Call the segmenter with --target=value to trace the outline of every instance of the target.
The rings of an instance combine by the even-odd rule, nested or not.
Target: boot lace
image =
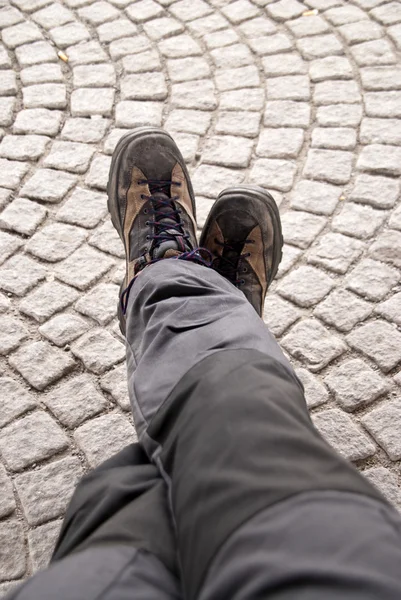
[[[213,268],[237,287],[240,287],[245,284],[245,280],[238,277],[238,274],[247,272],[247,267],[242,265],[242,261],[250,256],[252,253],[242,253],[245,245],[254,243],[254,240],[248,239],[240,242],[226,241],[222,242],[217,239],[214,239],[216,244],[222,247],[222,254],[213,260]]]

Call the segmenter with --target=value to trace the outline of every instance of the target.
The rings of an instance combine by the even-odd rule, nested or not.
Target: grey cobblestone
[[[0,341],[0,355],[6,355],[18,347],[24,339],[28,338],[28,332],[21,322],[8,316],[0,317],[0,325],[2,333],[2,337]]]
[[[293,75],[295,76],[276,77],[271,79],[267,84],[267,100],[298,100],[308,101],[310,98],[310,86],[308,77],[303,75]]]
[[[363,20],[361,21],[347,24],[339,27],[338,31],[344,38],[347,43],[351,45],[380,39],[383,35],[383,31],[379,24],[372,21]]]
[[[383,39],[379,39],[377,40],[365,42],[351,47],[351,52],[355,60],[359,67],[378,65],[388,65],[396,63],[396,57],[389,42]]]
[[[91,88],[96,87],[100,88],[105,87],[114,86],[116,82],[116,76],[114,66],[110,64],[97,64],[95,65],[79,65],[73,68],[73,77],[74,87],[87,87]]]
[[[309,74],[312,82],[319,82],[327,80],[344,80],[352,79],[353,73],[351,64],[347,58],[339,56],[327,56],[327,57],[314,60],[310,63]]]
[[[365,174],[364,174],[357,177],[349,199],[355,202],[359,202],[363,204],[369,204],[376,208],[392,208],[395,204],[400,192],[400,186],[398,181],[393,179]]]
[[[83,118],[72,118],[67,120],[61,132],[61,138],[69,141],[87,143],[96,143],[101,141],[104,137],[109,124],[109,120],[101,118],[93,118],[89,119]]]
[[[333,219],[332,226],[333,230],[337,231],[344,234],[361,239],[369,239],[373,236],[383,223],[387,216],[387,213],[373,209],[369,207],[352,203],[346,203],[339,214]]]
[[[36,407],[36,402],[29,392],[19,383],[10,377],[1,377],[0,380],[2,391],[2,397],[0,401],[0,406],[1,410],[0,415],[0,427],[2,427],[28,411]]]
[[[277,287],[278,293],[287,299],[302,307],[308,308],[314,306],[328,294],[335,284],[333,279],[314,267],[302,266],[284,277]]]
[[[45,337],[58,346],[64,346],[86,332],[89,328],[88,323],[76,315],[67,313],[58,315],[48,321],[39,328],[39,332]]]
[[[322,302],[316,307],[313,314],[329,325],[333,326],[337,329],[341,331],[349,332],[355,325],[364,320],[372,313],[372,306],[368,303],[347,291],[340,289],[336,289]]]
[[[396,461],[401,458],[401,403],[401,399],[396,399],[378,407],[370,413],[362,418],[362,423],[371,434],[380,446],[382,446],[391,460]]]
[[[146,102],[124,101],[118,103],[116,107],[116,125],[120,127],[133,128],[138,126],[151,125],[161,126],[163,104],[156,102]]]
[[[23,88],[23,100],[25,108],[38,108],[61,109],[65,108],[67,104],[66,86],[62,84],[49,83],[47,84],[43,84],[33,85]]]
[[[153,50],[147,50],[149,51],[141,52],[138,54],[125,56],[122,60],[123,68],[126,73],[137,73],[146,72],[150,70],[155,71],[161,70],[161,62],[159,56],[157,52]]]
[[[92,289],[89,293],[84,295],[75,305],[76,310],[85,315],[90,317],[96,321],[101,325],[104,326],[116,316],[117,307],[116,300],[119,288],[114,284],[108,283],[104,283]]]
[[[40,281],[44,279],[47,273],[46,269],[40,264],[23,255],[16,255],[7,260],[0,269],[0,288],[17,296],[22,296]]]
[[[338,233],[327,233],[321,237],[318,243],[309,251],[307,260],[312,264],[325,267],[333,272],[343,274],[347,272],[350,266],[363,252],[365,245],[360,241]]]
[[[32,529],[28,534],[28,541],[32,564],[33,572],[43,569],[48,566],[57,541],[61,526],[61,521],[54,521]]]
[[[396,366],[401,360],[401,334],[391,325],[384,321],[379,320],[363,325],[355,330],[346,337],[349,344],[373,360],[385,372],[387,372]]]
[[[300,152],[304,141],[304,132],[302,129],[286,128],[278,128],[276,129],[265,129],[261,132],[256,150],[256,154],[262,157],[285,158],[296,158]]]
[[[392,212],[389,222],[390,227],[401,231],[401,210],[399,206],[397,209]]]
[[[297,376],[301,381],[304,387],[306,400],[308,408],[314,408],[323,404],[329,399],[329,395],[327,389],[323,383],[306,369],[303,368],[299,368],[295,370]]]
[[[327,127],[356,127],[360,122],[362,118],[362,107],[358,105],[338,104],[339,105],[320,106],[317,110],[316,118],[319,125]]]
[[[0,561],[2,565],[2,572],[0,581],[15,579],[23,576],[25,572],[26,563],[24,547],[24,536],[22,527],[20,523],[13,521],[0,523]]]
[[[82,189],[83,188],[76,188],[71,196],[58,212],[56,216],[59,220],[86,228],[94,228],[107,213],[107,208],[106,199],[104,195],[100,193]]]
[[[0,463],[0,519],[13,513],[16,507],[16,504],[13,492],[13,489],[11,481],[6,472],[3,466]]]
[[[334,394],[337,400],[344,409],[348,411],[353,411],[358,408],[369,404],[389,391],[389,385],[385,379],[359,359],[353,359],[343,363],[339,367],[335,367],[325,379],[325,383]]]
[[[127,369],[125,363],[124,365],[116,367],[111,370],[101,378],[100,385],[103,390],[110,394],[114,401],[125,411],[129,411],[131,407],[128,394],[127,379]]]
[[[42,468],[18,475],[15,479],[15,483],[28,524],[35,526],[60,516],[64,513],[74,489],[83,473],[79,460],[73,457],[69,457],[50,464]]]
[[[249,165],[253,142],[245,138],[226,135],[228,136],[215,136],[208,139],[203,151],[203,161],[206,163],[229,167],[245,167]]]
[[[19,471],[24,468],[50,457],[66,448],[68,444],[68,439],[59,426],[43,411],[37,411],[14,422],[5,427],[2,431],[2,436],[0,440],[0,449],[4,460],[9,469],[13,471]]]
[[[393,474],[390,470],[384,467],[373,467],[362,471],[363,474],[376,488],[380,490],[387,499],[390,502],[399,509],[401,506],[401,493],[399,488],[397,476]]]
[[[384,119],[366,118],[362,120],[360,132],[360,141],[365,144],[388,144],[397,145],[401,144],[401,124],[399,119]]]
[[[260,115],[255,112],[221,112],[215,127],[216,133],[243,136],[252,138],[257,136],[259,132],[260,120]]]
[[[37,288],[22,300],[19,307],[21,312],[33,318],[40,323],[44,322],[56,312],[60,311],[75,301],[78,295],[76,290],[56,282],[45,282],[42,286]]]
[[[94,329],[83,336],[73,344],[72,351],[84,364],[87,369],[96,374],[101,374],[116,364],[122,361],[125,357],[125,347],[108,332],[102,329]]]
[[[305,363],[308,368],[313,372],[319,371],[329,364],[333,360],[345,352],[347,348],[346,344],[338,337],[330,334],[318,320],[312,319],[305,319],[294,325],[281,341],[282,346],[295,358]]]
[[[310,106],[306,103],[285,100],[281,101],[267,101],[264,116],[264,125],[272,127],[295,127],[308,128],[310,121]]]
[[[67,8],[62,5],[54,3],[36,12],[32,15],[32,19],[43,28],[48,30],[54,27],[60,26],[65,24],[74,20],[74,16],[72,12]]]
[[[0,232],[0,263],[2,263],[17,250],[21,246],[23,242],[15,236],[9,234],[4,232]]]
[[[304,169],[304,175],[312,179],[324,180],[330,183],[339,184],[345,184],[350,180],[352,171],[353,155],[351,152],[317,149],[310,149],[308,154]]]
[[[371,440],[364,434],[360,428],[355,425],[350,416],[338,409],[330,409],[319,413],[313,417],[314,424],[326,440],[341,454],[349,460],[354,461],[363,459],[373,455],[376,450],[375,446]]]
[[[370,246],[369,251],[373,258],[389,263],[397,267],[401,268],[401,232],[390,230],[389,231],[385,231],[379,235],[376,241]]]
[[[59,203],[73,186],[75,185],[77,178],[71,174],[49,169],[38,169],[22,188],[21,194],[30,198],[36,199],[51,203]]]
[[[368,258],[362,260],[355,269],[350,272],[345,281],[347,287],[358,294],[373,301],[378,301],[383,299],[391,289],[398,283],[399,275],[395,269],[380,262]]]
[[[323,229],[326,224],[326,219],[321,216],[312,215],[306,212],[296,211],[289,211],[282,216],[282,224],[284,239],[286,243],[289,243],[304,249],[308,247]]]
[[[62,114],[60,111],[50,110],[42,108],[38,108],[36,109],[31,109],[23,110],[19,112],[13,126],[14,133],[21,134],[36,134],[48,136],[56,136],[61,126]]]
[[[89,164],[94,152],[94,148],[86,144],[62,141],[55,141],[52,146],[50,152],[44,160],[43,166],[80,174],[85,173],[88,168]]]
[[[311,18],[306,19],[301,17],[294,20],[288,22],[287,25],[293,34],[297,37],[301,38],[313,35],[323,34],[330,30],[330,28],[326,21],[322,17],[315,15]]]
[[[17,60],[21,68],[45,62],[57,62],[57,57],[55,49],[47,42],[43,41],[39,41],[34,43],[21,46],[16,48],[15,52]]]
[[[75,431],[74,436],[76,442],[84,453],[91,467],[94,467],[124,448],[127,445],[136,441],[135,430],[125,417],[117,413],[110,414],[101,416],[94,420],[82,425]]]
[[[264,94],[262,89],[244,89],[240,90],[228,91],[221,94],[221,99],[220,106],[221,110],[241,110],[258,111],[262,109],[264,102]]]
[[[294,45],[291,39],[286,35],[282,33],[278,33],[274,35],[263,37],[252,38],[248,42],[252,50],[257,54],[261,56],[274,55],[280,52],[285,52],[288,50],[293,49]],[[269,70],[269,57],[263,60],[266,70]]]
[[[96,389],[89,375],[85,374],[76,377],[63,384],[45,396],[44,401],[46,405],[58,420],[65,426],[69,428],[75,428],[86,420],[99,414],[107,407],[107,402],[103,395]],[[50,517],[51,518],[58,516],[57,514]]]
[[[312,135],[312,147],[331,149],[352,150],[355,148],[357,141],[357,135],[355,130],[350,128],[314,128]]]
[[[250,181],[268,188],[272,188],[284,192],[289,191],[292,187],[297,168],[295,163],[286,160],[274,159],[257,159],[254,163],[249,175]]]
[[[80,290],[84,290],[94,283],[114,265],[114,260],[97,251],[89,246],[82,246],[66,259],[62,262],[58,264],[55,270],[55,275],[62,281]]]
[[[24,22],[2,30],[2,39],[7,48],[14,49],[19,46],[42,39],[43,37],[39,29],[36,24],[29,22]]]
[[[271,56],[268,56],[262,59],[264,69],[266,76],[270,77],[292,75],[298,75],[307,73],[307,68],[305,63],[297,53],[286,53],[284,54],[275,54]]]
[[[90,33],[86,26],[80,23],[73,22],[62,26],[56,27],[49,32],[50,36],[59,48],[64,48],[86,41],[90,39]]]
[[[365,108],[367,116],[374,117],[396,118],[401,116],[401,91],[385,91],[381,92],[367,92],[364,96],[365,104]]]
[[[266,299],[264,309],[263,318],[272,333],[276,336],[281,336],[295,321],[299,319],[302,314],[301,311],[275,294],[269,294]]]

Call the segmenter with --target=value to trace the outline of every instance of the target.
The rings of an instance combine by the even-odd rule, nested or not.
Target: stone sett
[[[124,365],[116,367],[112,369],[100,379],[100,387],[109,394],[113,399],[123,410],[127,411],[131,410],[131,407],[128,394],[127,379],[127,368],[125,364]]]
[[[397,206],[399,207],[397,208],[393,211],[389,220],[389,227],[396,229],[401,231],[401,206]]]
[[[339,105],[318,106],[316,114],[316,119],[319,125],[325,127],[354,127],[358,126],[362,118],[362,107],[358,105],[338,104]]]
[[[325,227],[326,223],[326,219],[321,216],[312,215],[306,212],[298,211],[287,211],[282,217],[282,225],[284,238],[285,242],[299,247],[304,249],[308,247]]]
[[[362,43],[351,46],[350,51],[359,67],[379,65],[387,65],[396,63],[396,56],[389,42],[384,39],[378,39],[376,40]]]
[[[349,152],[333,150],[319,149],[311,149],[308,153],[303,173],[307,177],[312,179],[323,180],[335,184],[344,184],[348,183],[351,177],[353,161],[353,154]]]
[[[109,3],[102,0],[96,2],[82,8],[78,9],[78,15],[83,19],[87,21],[92,25],[96,26],[101,24],[107,21],[111,21],[119,16],[119,11]]]
[[[97,415],[107,408],[107,402],[103,395],[96,388],[91,377],[87,374],[77,376],[53,390],[43,398],[44,403],[59,421],[65,426],[69,428],[75,428],[83,422]]]
[[[55,547],[60,532],[61,524],[61,520],[58,520],[44,524],[31,530],[28,534],[28,541],[33,573],[43,569],[48,566]]]
[[[94,283],[114,265],[114,260],[102,253],[86,245],[83,245],[71,255],[56,266],[55,271],[56,277],[65,283],[73,286],[80,290],[84,290]]]
[[[71,96],[71,112],[72,116],[81,117],[96,115],[106,116],[111,116],[113,109],[115,90],[111,88],[82,88],[74,90]]]
[[[263,58],[262,61],[266,77],[294,75],[301,75],[307,73],[307,68],[305,63],[299,55],[295,53],[287,53],[283,54],[276,54]]]
[[[313,372],[318,372],[347,350],[347,347],[343,340],[332,334],[316,319],[305,319],[294,325],[281,341],[281,345],[295,358],[304,363]]]
[[[2,566],[2,572],[0,577],[0,581],[6,580],[17,579],[21,577],[25,574],[26,564],[24,541],[24,532],[21,524],[14,521],[7,521],[0,524],[0,563]]]
[[[296,158],[300,152],[304,141],[304,129],[286,128],[278,128],[276,129],[263,129],[260,134],[256,150],[256,154],[259,156],[269,158]]]
[[[345,282],[347,288],[368,299],[374,301],[382,300],[388,293],[399,281],[399,274],[396,269],[374,260],[367,258],[361,261],[354,270],[347,275]]]
[[[13,132],[17,134],[37,134],[47,136],[55,136],[59,132],[61,125],[63,114],[59,111],[42,108],[37,108],[35,109],[30,109],[22,110],[18,113],[13,126]]]
[[[259,72],[256,66],[251,65],[249,66],[217,70],[215,74],[215,78],[217,89],[221,92],[244,88],[260,87],[260,79]],[[202,89],[202,95],[206,93],[210,94],[209,90],[211,82],[203,81],[205,82],[197,84],[196,90],[199,95],[199,89]],[[174,87],[178,90],[185,89],[184,85],[188,86],[188,84],[180,84],[181,88],[177,85],[173,87],[173,94],[174,92]],[[188,106],[188,108],[200,108],[205,102],[201,103],[198,99],[198,105],[200,102],[200,106]],[[209,107],[210,108],[214,108],[215,106]]]
[[[308,408],[311,409],[321,405],[328,401],[329,395],[326,387],[317,377],[313,375],[306,369],[302,368],[299,368],[295,370],[297,376],[300,380],[304,387],[305,398]]]
[[[125,56],[132,54],[136,54],[151,49],[151,45],[149,41],[146,36],[142,35],[137,35],[137,36],[119,39],[112,42],[109,47],[109,51],[112,59],[116,61]]]
[[[139,73],[151,71],[157,71],[161,70],[161,62],[158,53],[154,50],[147,50],[149,51],[142,52],[138,54],[125,56],[123,57],[122,62],[125,73]],[[184,60],[188,61],[188,57]]]
[[[394,368],[401,360],[401,333],[392,325],[382,320],[378,320],[367,323],[356,329],[347,336],[347,340],[350,345],[370,358],[385,372],[387,372]]]
[[[386,144],[397,145],[401,144],[401,123],[399,119],[386,119],[366,118],[362,120],[360,132],[360,141],[364,144]]]
[[[43,36],[36,24],[29,22],[25,22],[6,28],[2,30],[2,39],[7,48],[11,49],[15,49],[16,47],[43,39]]]
[[[309,104],[300,102],[296,102],[288,100],[281,101],[267,101],[264,114],[264,125],[268,127],[295,127],[306,128],[309,126],[311,113]]]
[[[401,91],[383,91],[379,92],[365,92],[364,97],[366,115],[371,117],[397,118],[401,117]]]
[[[15,49],[15,52],[17,60],[21,68],[45,62],[57,62],[57,55],[54,47],[47,42],[41,41],[30,44],[26,44]]]
[[[81,118],[71,118],[67,120],[61,132],[61,138],[68,141],[87,143],[98,143],[103,139],[110,123],[108,119],[94,117],[96,118]]]
[[[90,39],[90,33],[86,26],[81,23],[73,22],[62,26],[56,27],[49,32],[50,37],[53,39],[58,48],[66,48]]]
[[[92,162],[88,173],[85,179],[85,183],[89,186],[106,192],[111,162],[111,157],[103,155],[99,155],[94,158]]]
[[[357,167],[359,170],[386,175],[396,176],[401,174],[401,147],[378,144],[372,144],[363,148],[359,156],[357,163]]]
[[[332,233],[330,232],[322,236],[314,247],[310,249],[307,258],[308,262],[312,264],[324,267],[336,273],[345,274],[348,270],[351,264],[359,258],[365,248],[365,244],[360,241],[338,233]]]
[[[14,253],[24,243],[20,239],[15,236],[9,234],[4,232],[0,231],[0,263],[2,263]],[[1,216],[0,218],[0,225],[1,223]]]
[[[146,125],[151,125],[160,126],[162,121],[162,116],[163,104],[156,102],[123,101],[116,104],[115,121],[117,126],[120,127],[133,128]]]
[[[311,81],[316,83],[328,80],[344,80],[352,79],[353,73],[351,64],[347,58],[339,56],[328,56],[324,58],[314,60],[310,63],[309,74]]]
[[[66,86],[64,84],[49,83],[43,84],[33,85],[23,88],[23,102],[25,108],[37,108],[60,109],[66,108],[67,104]]]
[[[362,174],[357,176],[354,186],[349,197],[351,201],[370,205],[375,208],[384,209],[392,208],[395,204],[400,194],[400,185],[398,180],[379,176],[374,176],[367,174]]]
[[[61,311],[77,299],[78,295],[77,290],[61,284],[57,282],[52,281],[45,283],[26,296],[19,305],[19,310],[23,313],[33,318],[41,324],[55,313]]]
[[[74,16],[72,12],[67,8],[57,3],[54,3],[36,12],[32,15],[32,19],[43,28],[48,30],[54,27],[63,25],[74,20]]]
[[[44,161],[44,166],[61,170],[65,170],[69,172],[81,174],[86,172],[94,152],[94,148],[86,144],[63,141],[54,141],[50,151]]]
[[[373,307],[368,303],[347,291],[342,289],[336,289],[322,302],[316,307],[313,314],[329,325],[333,326],[341,331],[349,332],[354,326],[367,318],[372,312]]]
[[[262,37],[273,34],[277,31],[277,28],[273,21],[269,19],[264,16],[260,16],[251,19],[244,22],[238,26],[238,30],[248,38],[255,38]],[[216,39],[219,34],[223,39],[225,42],[229,32],[234,30],[230,29],[225,32],[220,32],[218,34],[214,34],[217,37],[213,38],[211,37],[213,34],[210,34],[210,36],[205,36],[211,39]],[[209,47],[210,47],[207,38],[206,40]],[[239,38],[231,40],[235,41]]]
[[[282,253],[283,253],[277,276],[276,276],[278,280],[286,273],[296,264],[302,253],[303,252],[299,249],[284,243]]]
[[[371,434],[379,445],[384,448],[389,457],[393,461],[398,461],[401,457],[401,398],[395,400],[384,402],[362,418],[362,423]]]
[[[336,399],[343,408],[348,411],[353,411],[362,406],[366,406],[389,391],[390,387],[386,380],[376,371],[371,368],[359,359],[353,359],[342,363],[339,367],[334,367],[324,380],[325,383],[333,393]]]
[[[8,159],[25,161],[28,160],[36,161],[43,155],[50,140],[50,139],[44,136],[34,135],[6,135],[0,143],[0,156]]]
[[[275,159],[266,159],[262,158],[256,160],[250,172],[249,177],[250,182],[270,188],[285,192],[289,191],[292,187],[295,176],[296,175],[297,167],[295,163],[287,160]]]
[[[361,239],[368,239],[374,236],[387,217],[387,212],[372,209],[371,207],[354,203],[346,203],[343,207],[340,213],[335,216],[332,222],[332,226],[333,230],[354,237]]]
[[[313,423],[322,435],[334,448],[338,452],[348,460],[355,461],[367,458],[375,454],[376,448],[373,443],[353,421],[350,416],[338,409],[328,409],[313,416]]]
[[[392,90],[401,89],[401,71],[400,67],[396,66],[394,67],[368,67],[360,70],[360,73],[364,89],[377,91],[386,90]]]
[[[266,88],[268,100],[294,100],[301,101],[299,100],[308,101],[310,98],[310,89],[309,78],[304,75],[292,75],[294,76],[275,77],[268,80]]]
[[[73,77],[74,87],[77,88],[93,87],[100,88],[113,87],[116,83],[116,75],[114,66],[111,64],[98,64],[94,65],[80,65],[73,68]]]
[[[11,480],[7,475],[5,468],[0,463],[0,519],[13,513],[16,507],[15,499],[13,492],[13,488]]]
[[[17,296],[23,296],[40,281],[46,277],[47,271],[43,266],[24,255],[15,255],[10,258],[4,263],[0,269],[0,288]]]
[[[121,450],[126,446],[136,441],[136,435],[133,427],[123,415],[116,413],[111,413],[97,418],[80,426],[74,433],[74,437],[77,444],[84,453],[89,464],[92,468],[109,458]]]
[[[89,316],[103,326],[110,322],[116,315],[117,307],[117,302],[119,294],[119,288],[117,285],[110,283],[102,283],[80,298],[75,306],[76,310],[84,315]]]
[[[401,494],[397,476],[388,469],[384,467],[372,467],[361,472],[376,488],[380,490],[390,503],[391,502],[396,508],[401,509]]]
[[[0,126],[10,126],[13,120],[13,116],[15,105],[15,98],[0,98]]]
[[[383,30],[380,25],[372,21],[363,20],[361,21],[347,24],[338,28],[339,33],[343,36],[348,45],[352,45],[379,39],[383,37]]]
[[[326,34],[310,37],[302,38],[297,41],[297,46],[300,53],[304,59],[311,60],[334,55],[341,55],[345,53],[342,45],[338,40],[336,36],[332,34]]]
[[[220,112],[215,128],[216,133],[240,136],[250,137],[252,138],[257,136],[259,132],[260,120],[261,118],[259,114],[255,112]]]
[[[79,225],[89,229],[96,226],[99,222],[107,213],[107,206],[106,197],[102,194],[98,192],[94,192],[80,188],[76,188],[70,197],[57,213],[56,218],[61,221],[75,225]]]
[[[377,20],[384,25],[392,25],[401,22],[401,11],[399,3],[395,1],[388,3],[381,6],[376,7],[371,11],[371,15]]]
[[[41,200],[50,203],[57,203],[61,201],[71,188],[75,185],[77,178],[71,174],[49,169],[38,169],[22,188],[21,194],[30,198]]]
[[[213,32],[208,34],[205,34],[203,39],[207,46],[209,50],[216,48],[226,46],[234,43],[238,41],[239,37],[237,33],[232,29],[225,29],[227,30]]]
[[[126,14],[134,21],[139,22],[143,22],[154,18],[159,16],[164,13],[164,9],[158,3],[151,0],[140,0],[139,2],[135,2],[129,5],[126,10]]]
[[[245,175],[243,171],[230,169],[222,167],[205,165],[200,165],[196,170],[192,178],[192,181],[196,196],[200,195],[215,199],[222,189],[240,184],[243,182]],[[0,276],[0,286],[1,284],[1,274]]]
[[[388,231],[383,231],[378,237],[374,243],[370,246],[369,251],[373,258],[389,263],[397,267],[401,268],[401,232],[390,230]]]
[[[300,306],[306,308],[314,306],[324,297],[328,294],[335,284],[331,277],[328,276],[319,270],[308,266],[302,266],[285,276],[279,284],[277,288],[278,293],[288,299]]]
[[[19,320],[5,316],[0,317],[0,326],[2,333],[0,341],[0,355],[5,355],[14,350],[20,345],[22,341],[28,337],[28,332],[23,324]]]
[[[102,329],[95,329],[85,334],[72,344],[72,351],[84,364],[87,369],[96,374],[101,374],[116,364],[122,361],[125,357],[125,346],[113,337],[109,332]]]
[[[329,80],[316,83],[313,99],[316,105],[350,104],[356,103],[360,103],[362,98],[357,83],[354,81],[332,80]]]
[[[222,9],[223,14],[235,25],[258,15],[260,10],[256,7],[247,0],[237,0],[225,8]]]
[[[252,38],[248,40],[249,45],[253,52],[261,56],[272,55],[294,49],[294,45],[291,39],[286,35],[282,33],[276,33],[278,34],[262,37]],[[268,66],[268,58],[263,62]]]
[[[252,140],[240,137],[226,135],[228,136],[213,136],[206,140],[202,155],[203,162],[216,165],[230,167],[245,167],[249,165],[253,143]]]
[[[24,417],[10,424],[3,429],[0,441],[0,448],[2,453],[2,457],[6,465],[11,471],[19,471],[38,462],[48,458],[68,447],[68,439],[62,430],[51,417],[41,410]]]
[[[224,92],[221,94],[220,101],[220,110],[236,110],[259,111],[262,109],[264,102],[264,94],[262,89],[244,89],[242,90],[236,90]]]
[[[64,346],[83,334],[90,328],[89,324],[81,318],[75,314],[63,313],[49,320],[40,327],[38,328],[40,333],[54,344],[58,346]]]
[[[355,148],[357,141],[357,135],[355,130],[351,128],[336,128],[315,128],[312,133],[312,147],[328,149],[352,150]]]
[[[29,525],[36,526],[63,515],[66,509],[74,489],[82,475],[82,468],[79,460],[74,457],[69,457],[56,461],[42,468],[18,475],[15,479],[16,488],[26,517]]]
[[[296,37],[299,38],[326,33],[326,32],[330,31],[330,27],[324,19],[318,15],[312,15],[311,18],[305,18],[301,17],[293,20],[286,23],[287,26]]]
[[[73,46],[68,47],[66,51],[72,66],[79,65],[101,63],[107,62],[108,57],[105,51],[97,41],[90,41],[86,42],[82,42]]]
[[[275,294],[269,294],[266,299],[264,306],[263,319],[268,326],[273,335],[280,337],[289,327],[291,325],[302,316],[302,312],[290,303],[284,300]]]
[[[124,18],[120,18],[113,21],[102,24],[97,28],[99,39],[102,43],[109,43],[115,40],[128,36],[134,36],[137,32],[137,27],[129,20]]]

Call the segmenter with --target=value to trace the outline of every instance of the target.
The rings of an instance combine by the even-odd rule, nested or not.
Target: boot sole
[[[200,244],[201,248],[203,246],[204,236],[214,217],[213,214],[222,200],[226,201],[230,198],[239,196],[250,195],[259,199],[266,207],[272,220],[275,234],[273,249],[272,270],[268,285],[270,285],[277,273],[282,257],[283,238],[279,211],[276,203],[272,195],[263,188],[255,185],[240,185],[230,188],[228,188],[220,193],[208,216],[203,229]]]

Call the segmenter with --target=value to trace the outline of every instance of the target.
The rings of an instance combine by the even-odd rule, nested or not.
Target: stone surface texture
[[[130,129],[141,125],[164,126],[178,141],[194,182],[200,230],[214,200],[223,188],[248,182],[266,187],[280,205],[285,243],[282,265],[267,297],[263,318],[288,355],[304,387],[308,407],[319,430],[345,456],[354,462],[400,511],[401,507],[401,229],[401,14],[399,3],[388,0],[60,0],[0,0],[0,326],[3,332],[0,353],[0,596],[48,562],[70,496],[80,476],[135,438],[127,391],[124,344],[117,327],[116,308],[118,289],[124,273],[124,252],[107,213],[106,185],[111,155],[118,139]],[[68,64],[57,58],[58,48],[68,56]]]

